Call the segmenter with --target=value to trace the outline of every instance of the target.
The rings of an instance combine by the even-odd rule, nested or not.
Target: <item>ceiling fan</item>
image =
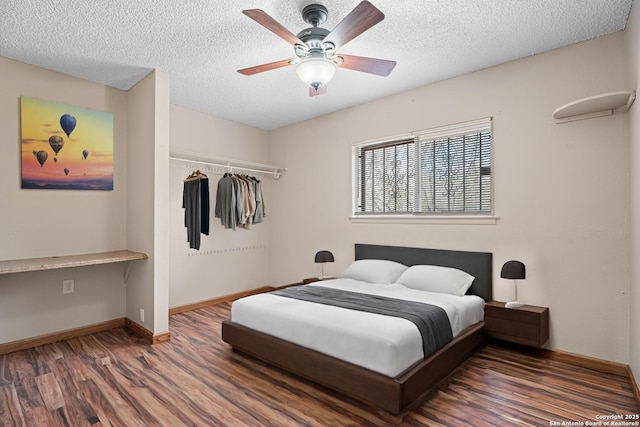
[[[325,84],[334,76],[337,67],[383,76],[388,76],[396,65],[395,61],[341,54],[337,54],[337,50],[358,36],[384,19],[384,14],[368,1],[363,1],[348,14],[332,31],[318,27],[326,21],[328,14],[327,8],[319,4],[312,4],[305,7],[302,11],[302,19],[312,26],[295,35],[262,10],[258,9],[243,10],[243,13],[293,46],[296,57],[292,59],[283,60],[238,70],[242,75],[251,75],[295,64],[296,73],[302,81],[308,85],[310,97],[326,92]]]

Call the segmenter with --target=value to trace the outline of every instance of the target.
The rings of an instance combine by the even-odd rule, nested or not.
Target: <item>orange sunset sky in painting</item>
[[[46,101],[27,97],[21,97],[21,128],[22,188],[79,189],[113,190],[113,118],[111,114]],[[75,128],[67,135],[61,126],[60,119],[66,113],[76,118]],[[49,141],[52,136],[62,137],[62,146],[56,154]],[[36,153],[42,151],[47,152],[45,161],[41,166]],[[87,154],[86,159],[83,153],[85,149]],[[45,155],[40,153],[41,160]]]

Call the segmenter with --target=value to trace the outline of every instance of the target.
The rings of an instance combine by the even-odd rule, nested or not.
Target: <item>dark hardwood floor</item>
[[[170,321],[171,341],[153,346],[146,345],[122,328],[0,356],[0,426],[360,426],[364,425],[439,426],[548,426],[554,423],[598,421],[596,417],[617,414],[638,414],[628,380],[614,375],[601,373],[491,345],[486,346],[461,366],[419,406],[399,416],[393,416],[348,399],[233,351],[220,339],[220,322],[229,316],[229,303],[173,315]]]

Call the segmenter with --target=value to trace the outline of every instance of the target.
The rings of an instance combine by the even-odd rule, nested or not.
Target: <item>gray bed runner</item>
[[[373,313],[398,317],[411,321],[417,326],[422,337],[424,357],[426,358],[453,339],[451,326],[445,310],[434,305],[379,296],[341,290],[319,286],[309,286],[302,285],[270,292],[275,295],[317,303]]]

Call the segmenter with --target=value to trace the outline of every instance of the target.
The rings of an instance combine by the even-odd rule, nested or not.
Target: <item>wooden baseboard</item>
[[[624,364],[572,353],[559,350],[541,349],[537,351],[538,355],[547,359],[566,363],[601,372],[627,377],[629,376],[630,370],[628,365]]]
[[[627,368],[629,380],[633,391],[637,406],[640,408],[640,390],[633,374],[633,372],[629,366]]]
[[[212,306],[215,305],[226,302],[230,302],[243,297],[255,294],[267,292],[276,289],[273,287],[269,286],[266,286],[255,289],[241,292],[216,298],[180,306],[172,307],[169,310],[169,316],[184,312]]]
[[[2,355],[43,345],[91,334],[101,332],[120,327],[126,327],[149,344],[155,344],[170,341],[170,332],[167,332],[155,335],[140,325],[127,318],[119,318],[90,325],[53,333],[6,343],[0,344],[0,355]]]
[[[166,342],[170,340],[170,332],[167,332],[155,335],[153,333],[137,323],[128,318],[125,318],[125,326],[133,333],[140,338],[142,338],[147,344],[152,345],[161,343]]]
[[[120,318],[85,326],[53,333],[6,343],[0,344],[0,355],[22,350],[29,349],[41,345],[50,344],[55,342],[78,337],[125,326],[125,318]]]

